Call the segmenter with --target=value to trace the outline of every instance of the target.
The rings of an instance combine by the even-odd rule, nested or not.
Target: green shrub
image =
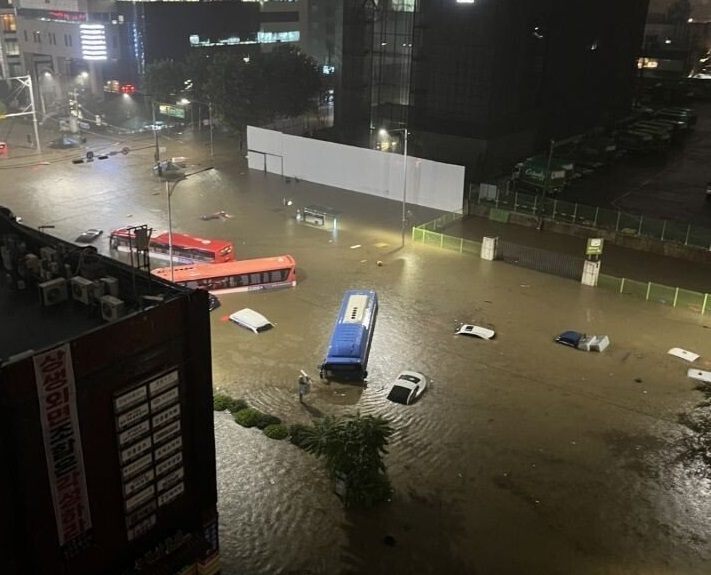
[[[303,443],[306,435],[311,428],[309,426],[301,424],[294,424],[289,427],[289,438],[290,442],[298,447],[303,447]]]
[[[252,408],[247,408],[240,410],[233,414],[235,421],[240,425],[244,427],[250,428],[256,426],[257,424],[264,415],[256,409]]]
[[[233,414],[245,408],[249,407],[246,401],[241,399],[234,399],[229,395],[222,393],[215,393],[213,397],[213,407],[215,411],[229,411]]]
[[[281,424],[282,420],[275,416],[268,414],[261,414],[261,416],[257,422],[256,425],[257,428],[264,430],[267,426]]]
[[[248,403],[242,399],[232,399],[227,408],[232,414],[233,414],[249,407]]]
[[[215,411],[224,411],[229,409],[229,407],[234,400],[229,396],[225,394],[221,393],[215,393],[213,396],[213,407]]]
[[[264,434],[268,437],[272,439],[280,440],[284,439],[289,436],[289,429],[284,424],[279,423],[267,425],[263,430]]]

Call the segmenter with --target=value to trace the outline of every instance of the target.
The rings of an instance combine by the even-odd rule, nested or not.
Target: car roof
[[[242,322],[251,326],[258,327],[270,324],[272,323],[263,315],[249,308],[244,308],[237,311],[229,316],[235,321]]]

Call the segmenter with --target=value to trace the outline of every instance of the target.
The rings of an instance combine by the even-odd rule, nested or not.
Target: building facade
[[[0,545],[5,573],[49,575],[195,573],[211,575],[220,571],[216,502],[216,475],[212,399],[210,332],[207,292],[182,289],[152,277],[146,270],[139,270],[25,227],[0,212],[0,253],[3,263],[0,285],[0,313],[4,319],[0,343],[0,451],[5,471],[0,476]]]
[[[494,174],[517,159],[547,147],[549,142],[605,125],[626,114],[633,100],[636,83],[636,64],[642,42],[648,0],[569,2],[565,0],[474,0],[395,0],[358,2],[345,0],[343,23],[343,47],[334,125],[343,139],[358,145],[375,147],[380,126],[390,129],[409,128],[411,153],[420,157],[465,165],[470,180]]]
[[[255,50],[268,50],[283,42],[301,47],[307,36],[307,14],[304,2],[208,2],[186,1],[171,2],[108,0],[16,0],[16,5],[5,9],[17,18],[2,20],[3,29],[8,28],[8,40],[3,44],[5,52],[17,56],[18,64],[13,71],[31,76],[36,87],[38,105],[47,113],[57,107],[66,105],[70,97],[85,94],[100,98],[105,92],[130,93],[140,87],[145,69],[149,63],[166,59],[181,61],[192,51],[229,51],[237,57],[246,57]],[[15,45],[11,33],[16,35]],[[0,4],[0,19],[3,12]]]

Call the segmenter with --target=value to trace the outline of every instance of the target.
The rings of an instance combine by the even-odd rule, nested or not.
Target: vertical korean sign
[[[75,381],[69,343],[36,355],[33,359],[48,472],[60,545],[75,551],[82,547],[82,540],[86,538],[91,527],[91,522],[77,410]]]

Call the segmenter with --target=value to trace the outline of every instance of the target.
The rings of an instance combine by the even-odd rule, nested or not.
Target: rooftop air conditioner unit
[[[100,281],[104,284],[105,293],[112,296],[117,297],[119,296],[119,281],[116,277],[105,276],[107,277],[102,277]]]
[[[91,302],[92,296],[94,289],[94,282],[81,276],[76,276],[71,279],[71,291],[73,299],[87,305]]]
[[[125,305],[123,301],[111,295],[105,295],[100,298],[100,302],[102,318],[107,321],[114,321],[124,316],[125,314]]]
[[[68,292],[67,283],[64,278],[57,278],[38,284],[42,305],[47,306],[53,306],[68,299]]]
[[[89,289],[90,303],[93,303],[94,300],[100,300],[106,293],[106,284],[101,281],[93,281]]]

